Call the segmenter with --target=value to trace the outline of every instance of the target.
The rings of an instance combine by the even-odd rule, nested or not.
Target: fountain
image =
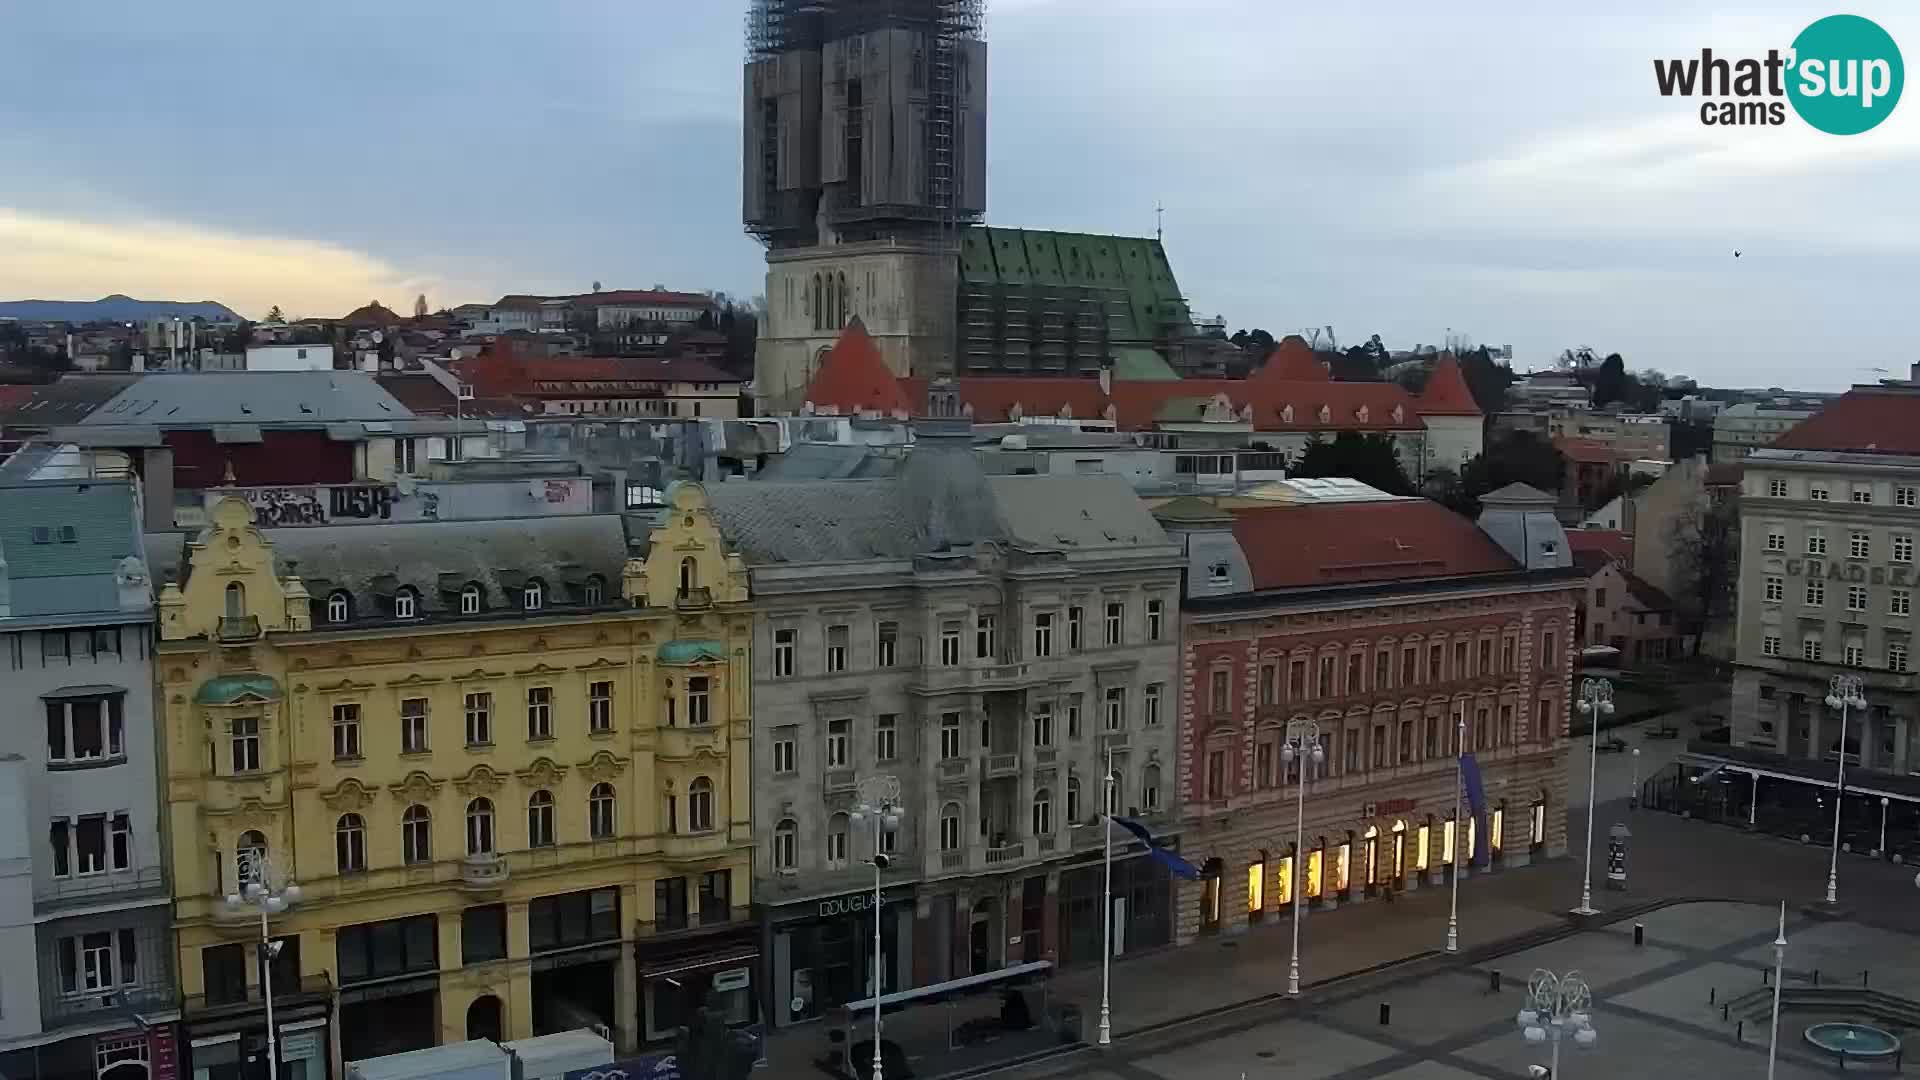
[[[1819,1049],[1839,1057],[1843,1064],[1848,1059],[1871,1061],[1891,1057],[1901,1051],[1901,1039],[1888,1031],[1862,1023],[1846,1022],[1828,1022],[1811,1025],[1805,1032],[1807,1042]]]

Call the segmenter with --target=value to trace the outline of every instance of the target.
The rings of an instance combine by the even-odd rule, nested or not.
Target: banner
[[[1491,866],[1492,839],[1490,835],[1485,793],[1481,774],[1474,756],[1470,753],[1463,753],[1460,758],[1461,776],[1475,825],[1474,837],[1476,850],[1472,854],[1472,864],[1481,869]]]

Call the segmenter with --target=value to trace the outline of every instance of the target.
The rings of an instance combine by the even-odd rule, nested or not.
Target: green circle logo
[[[1900,97],[1904,81],[1902,57],[1892,37],[1875,22],[1856,15],[1835,15],[1818,20],[1803,30],[1793,42],[1793,68],[1787,89],[1790,102],[1801,118],[1818,130],[1835,135],[1854,135],[1873,129],[1891,113]]]

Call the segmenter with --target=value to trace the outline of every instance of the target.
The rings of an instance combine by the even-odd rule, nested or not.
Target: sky
[[[1716,128],[1699,124],[1696,102],[1658,96],[1651,60],[1699,54],[1762,55],[1837,8],[1752,2],[1735,18],[1694,0],[1595,14],[1551,14],[1525,3],[1300,5],[1258,0],[989,0],[989,223],[1149,235],[1161,203],[1169,258],[1196,312],[1280,334],[1331,325],[1342,346],[1378,333],[1391,348],[1442,342],[1450,332],[1513,349],[1520,370],[1581,345],[1713,385],[1834,389],[1908,368],[1920,271],[1920,100],[1906,101],[1869,134],[1824,136],[1792,117],[1781,127]],[[517,292],[581,293],[592,285],[762,292],[762,251],[738,223],[743,0],[559,0],[535,6],[478,0],[332,1],[286,11],[224,0],[5,4],[10,47],[0,69],[0,299],[219,299],[252,318],[279,304],[289,315],[334,316],[375,298],[402,311],[422,292],[435,308]],[[1846,10],[1877,20],[1920,63],[1920,10],[1869,2]]]

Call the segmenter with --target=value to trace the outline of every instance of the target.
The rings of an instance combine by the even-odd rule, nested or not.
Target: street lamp
[[[1464,784],[1464,752],[1466,733],[1464,706],[1456,706],[1456,733],[1455,750],[1456,766],[1454,823],[1449,855],[1451,871],[1450,894],[1450,909],[1445,951],[1451,953],[1459,953],[1458,912],[1458,887],[1461,874],[1460,838],[1463,834],[1462,807]]]
[[[1787,941],[1784,934],[1786,906],[1783,900],[1780,906],[1778,934],[1773,944],[1775,960],[1773,979],[1774,986],[1768,1054],[1767,1080],[1774,1080],[1781,1001],[1781,987],[1784,975],[1784,957]]]
[[[1834,819],[1829,872],[1825,899],[1828,904],[1837,903],[1837,858],[1839,851],[1841,823],[1841,810],[1844,793],[1845,761],[1845,741],[1848,709],[1865,710],[1867,703],[1862,695],[1862,680],[1856,675],[1835,675],[1830,681],[1829,692],[1825,699],[1827,707],[1840,713]]]
[[[1629,809],[1637,808],[1640,790],[1639,773],[1641,751],[1640,747],[1632,747],[1630,753],[1632,768],[1632,777],[1629,794]]]
[[[1309,769],[1325,762],[1325,752],[1320,740],[1320,730],[1316,720],[1289,720],[1281,753],[1283,762],[1289,765],[1298,762],[1296,843],[1294,847],[1292,892],[1293,902],[1292,949],[1289,969],[1288,994],[1295,997],[1300,993],[1299,941],[1303,909],[1306,851],[1304,847],[1304,804]]]
[[[302,888],[282,872],[263,850],[242,851],[235,867],[242,884],[240,891],[228,894],[226,901],[230,907],[253,906],[259,911],[262,991],[266,1015],[268,1071],[269,1080],[278,1080],[278,1050],[273,1008],[272,965],[285,942],[270,938],[269,916],[282,914],[301,900]]]
[[[1110,743],[1106,750],[1106,764],[1102,779],[1102,811],[1104,882],[1103,887],[1103,949],[1101,983],[1101,1001],[1097,1040],[1099,1046],[1111,1046],[1110,977],[1113,939],[1112,856],[1112,814],[1115,809],[1114,786],[1118,779],[1113,767],[1113,749]]]
[[[1577,1047],[1592,1048],[1597,1040],[1597,1033],[1591,1023],[1591,991],[1583,977],[1576,970],[1560,975],[1537,969],[1529,980],[1524,1007],[1516,1015],[1517,1024],[1526,1041],[1535,1044],[1550,1042],[1552,1046],[1551,1064],[1546,1075],[1560,1080],[1560,1044],[1569,1037]]]
[[[898,778],[890,775],[878,775],[860,781],[857,788],[859,800],[851,809],[850,818],[856,822],[872,818],[874,884],[873,997],[874,1005],[873,1080],[883,1080],[883,1063],[881,1044],[883,976],[882,939],[882,873],[891,862],[882,849],[884,834],[896,828],[905,814],[899,798],[901,787]]]
[[[1586,830],[1586,850],[1581,901],[1572,913],[1589,917],[1598,913],[1591,903],[1591,880],[1597,771],[1598,737],[1601,718],[1614,714],[1613,689],[1610,681],[1604,678],[1592,677],[1583,679],[1580,694],[1579,711],[1588,718],[1590,726],[1590,765]]]

